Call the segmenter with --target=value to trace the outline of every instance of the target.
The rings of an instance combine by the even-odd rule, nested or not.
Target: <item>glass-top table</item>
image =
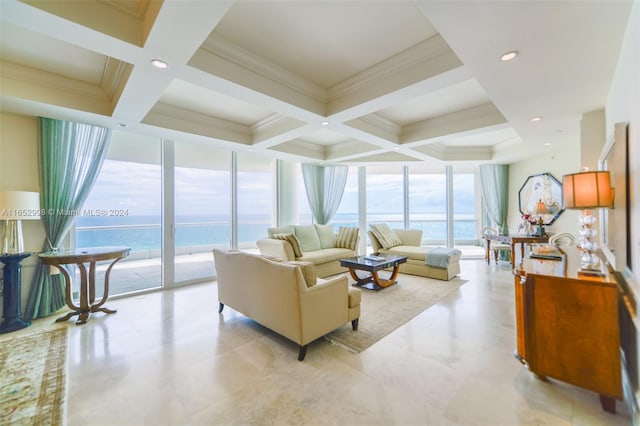
[[[396,283],[396,279],[399,272],[399,265],[406,262],[408,257],[389,254],[373,254],[341,259],[340,260],[340,265],[348,268],[351,276],[357,282],[353,285],[372,290],[377,291]],[[381,279],[377,272],[392,267],[391,276],[387,279]],[[358,276],[357,270],[369,272],[366,276],[362,277]]]

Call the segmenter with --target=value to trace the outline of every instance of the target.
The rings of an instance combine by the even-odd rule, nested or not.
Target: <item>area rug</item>
[[[350,323],[326,335],[325,339],[332,343],[354,352],[359,353],[407,322],[461,286],[467,281],[456,277],[449,281],[445,281],[409,275],[401,274],[398,277],[398,283],[377,292],[364,289],[362,291],[361,314],[357,331],[353,331]]]
[[[64,425],[64,405],[66,381],[67,327],[21,335],[0,341],[0,424],[23,425]]]

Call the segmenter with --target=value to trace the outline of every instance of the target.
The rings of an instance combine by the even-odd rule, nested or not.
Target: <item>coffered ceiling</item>
[[[94,0],[72,1],[1,0],[1,111],[81,121],[111,127],[126,126],[126,131],[180,140],[194,140],[238,150],[253,150],[302,161],[355,163],[392,161],[461,162],[512,162],[578,142],[580,114],[604,107],[631,6],[631,1],[490,2],[486,1],[208,1]],[[500,55],[516,49],[520,54],[510,62],[500,62]],[[167,61],[167,69],[154,68],[151,59]]]

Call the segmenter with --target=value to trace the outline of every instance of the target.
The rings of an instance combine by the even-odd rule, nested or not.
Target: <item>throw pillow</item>
[[[293,249],[295,257],[298,258],[298,257],[302,257],[302,252],[300,244],[297,238],[294,234],[274,234],[272,238],[277,239],[288,241],[291,245]]]
[[[358,241],[359,229],[355,227],[340,227],[337,235],[335,243],[335,247],[340,248],[345,248],[353,250],[356,250],[356,245]]]
[[[307,226],[294,226],[294,232],[300,243],[301,249],[304,252],[316,251],[321,249],[321,244],[316,229],[312,224]]]
[[[294,232],[293,226],[289,225],[288,226],[274,227],[268,228],[268,234],[269,238],[274,238],[275,233],[276,234],[293,234]]]
[[[330,248],[334,248],[334,240],[335,238],[333,225],[323,225],[315,224],[315,226],[320,242],[322,249]]]
[[[374,235],[378,240],[384,249],[388,249],[402,244],[402,241],[400,239],[391,229],[386,223],[381,224],[371,224],[370,227]]]
[[[315,285],[317,281],[315,269],[315,265],[311,262],[305,261],[290,261],[286,263],[298,266],[300,269],[307,285],[307,287],[311,287]]]

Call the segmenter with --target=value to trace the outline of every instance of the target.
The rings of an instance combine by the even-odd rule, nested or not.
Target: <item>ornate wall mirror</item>
[[[544,226],[552,224],[563,211],[562,200],[562,184],[548,172],[529,176],[519,190],[519,209],[522,215],[526,214],[535,217],[542,217]]]

